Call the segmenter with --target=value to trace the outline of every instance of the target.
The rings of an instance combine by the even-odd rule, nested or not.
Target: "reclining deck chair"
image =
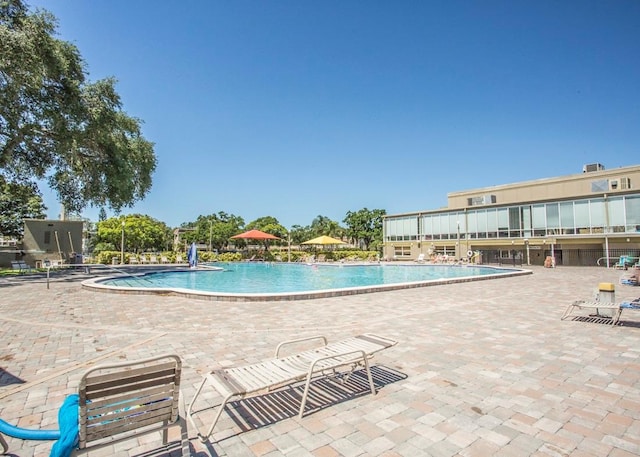
[[[317,336],[287,341],[279,344],[276,349],[274,358],[259,363],[239,367],[214,370],[206,374],[187,410],[187,416],[203,441],[208,440],[226,405],[233,397],[244,398],[273,389],[290,385],[297,381],[306,380],[299,411],[299,417],[302,418],[312,379],[317,376],[336,375],[336,369],[352,366],[349,374],[359,367],[365,369],[372,395],[376,393],[368,361],[375,353],[394,345],[397,341],[371,334],[363,334],[328,345],[325,336]],[[224,398],[208,431],[202,435],[194,419],[193,405],[207,383],[211,384],[218,393]],[[280,358],[280,352],[285,346],[312,340],[319,340],[323,343],[316,348]]]
[[[571,316],[573,311],[582,309],[595,310],[595,314],[590,315],[590,317],[605,318],[611,318],[610,323],[612,326],[617,324],[619,322],[622,311],[621,304],[617,303],[613,303],[596,301],[590,301],[578,300],[571,303],[566,309],[560,320],[564,320]],[[605,310],[611,313],[612,316],[602,315],[599,310]]]
[[[57,444],[64,441],[73,447],[75,453],[84,452],[108,446],[146,434],[154,432],[163,432],[163,445],[168,445],[168,429],[175,426],[181,426],[181,449],[183,457],[189,455],[186,421],[179,411],[181,409],[179,395],[181,368],[181,359],[175,355],[165,355],[138,361],[94,367],[86,372],[81,379],[78,394],[75,399],[78,403],[73,403],[73,408],[63,413],[67,400],[59,412],[61,431],[53,430],[32,430],[17,428],[0,420],[0,432],[16,438],[50,440],[60,438]],[[73,426],[67,431],[63,422],[65,413]],[[9,447],[0,435],[0,442],[6,453]]]

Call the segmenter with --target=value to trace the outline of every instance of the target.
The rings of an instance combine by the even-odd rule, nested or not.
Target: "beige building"
[[[22,248],[24,255],[23,259],[31,266],[41,266],[45,260],[55,263],[82,263],[83,235],[84,222],[72,220],[56,220],[24,219],[24,234]]]
[[[618,261],[620,256],[640,257],[640,165],[607,170],[600,164],[584,165],[582,172],[572,175],[448,193],[448,208],[385,216],[383,227],[383,255],[390,260],[411,260],[423,254],[427,257],[446,255],[459,259],[472,257],[486,263],[502,263],[543,264],[547,257],[552,257],[557,265],[610,265]]]

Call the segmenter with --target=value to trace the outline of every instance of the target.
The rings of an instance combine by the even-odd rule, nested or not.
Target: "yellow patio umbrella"
[[[346,244],[346,243],[340,240],[333,238],[329,236],[323,235],[310,240],[306,241],[300,244],[309,245],[331,245]]]

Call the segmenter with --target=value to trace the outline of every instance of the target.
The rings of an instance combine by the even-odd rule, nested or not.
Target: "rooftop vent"
[[[598,163],[592,163],[594,164],[589,164],[583,165],[583,173],[591,172],[600,171],[604,170],[605,168],[602,164]]]
[[[481,195],[483,196],[479,196],[468,198],[467,201],[468,206],[478,206],[492,204],[496,203],[496,196],[494,195]]]

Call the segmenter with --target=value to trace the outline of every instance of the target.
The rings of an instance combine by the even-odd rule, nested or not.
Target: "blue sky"
[[[274,216],[286,227],[309,224],[319,214],[341,222],[348,210],[384,209],[390,214],[446,207],[448,192],[582,172],[582,164],[601,162],[607,169],[640,164],[640,2],[636,0],[444,1],[322,1],[288,0],[259,1],[41,0],[28,3],[51,11],[59,20],[59,38],[75,43],[82,53],[91,80],[114,76],[127,113],[143,120],[144,137],[155,143],[158,166],[148,196],[122,213],[144,213],[174,226],[220,210],[243,217],[247,223],[261,216]],[[59,215],[59,203],[43,188],[50,218]],[[97,220],[98,208],[88,208],[84,215]]]

